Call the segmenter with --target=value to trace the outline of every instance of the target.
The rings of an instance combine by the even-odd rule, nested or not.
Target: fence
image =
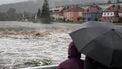
[[[20,68],[23,69],[57,69],[57,66],[59,65],[47,65],[49,66],[44,66],[34,67],[24,68]]]

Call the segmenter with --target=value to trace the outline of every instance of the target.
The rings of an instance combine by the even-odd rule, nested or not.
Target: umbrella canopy
[[[81,26],[81,28],[77,30],[72,32],[71,34],[70,32],[70,35],[76,45],[76,46],[78,50],[79,51],[83,53],[97,61],[107,66],[112,67],[122,67],[122,27],[119,27],[115,26],[111,23],[100,22],[96,22],[92,21],[92,22],[83,23]]]

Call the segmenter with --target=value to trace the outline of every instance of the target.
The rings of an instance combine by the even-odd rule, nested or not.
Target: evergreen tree
[[[37,16],[38,19],[40,19],[41,11],[42,10],[38,9]]]
[[[116,0],[116,3],[120,3],[120,1],[118,0]]]
[[[6,11],[7,17],[7,19],[11,21],[17,20],[16,19],[16,15],[15,17],[16,13],[16,9],[12,8],[9,8],[7,12]]]
[[[43,6],[42,7],[41,16],[40,16],[42,24],[43,23],[50,23],[51,21],[50,14],[48,1],[46,0],[44,0]]]
[[[111,4],[112,3],[111,0],[108,0],[107,4]]]

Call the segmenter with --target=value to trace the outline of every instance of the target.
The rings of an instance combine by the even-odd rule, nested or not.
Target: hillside
[[[17,12],[21,13],[19,12],[24,12],[24,11],[28,12],[33,13],[37,12],[38,8],[41,8],[43,3],[43,0],[28,0],[28,1],[16,3],[6,4],[0,6],[0,12],[5,12],[10,8],[14,8],[18,11]],[[50,7],[60,6],[70,4],[83,4],[96,3],[105,3],[108,1],[106,0],[49,0]]]
[[[9,4],[5,4],[0,6],[0,12],[5,12],[10,8],[15,8],[18,13],[26,11],[27,12],[31,12],[32,13],[38,11],[36,10],[42,6],[42,2],[38,2],[28,1],[24,1],[26,2],[15,3]]]

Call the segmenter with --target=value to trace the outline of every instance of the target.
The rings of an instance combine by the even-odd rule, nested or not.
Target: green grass
[[[122,23],[113,23],[113,24],[122,26]]]

